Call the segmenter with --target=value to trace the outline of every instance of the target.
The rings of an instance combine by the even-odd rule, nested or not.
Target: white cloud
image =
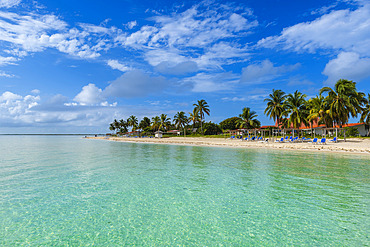
[[[231,101],[236,102],[240,101],[242,102],[248,100],[244,97],[225,97],[221,98],[221,100],[226,101]]]
[[[177,64],[173,64],[169,62],[165,61],[167,62],[162,62],[155,67],[156,70],[164,74],[177,75],[184,75],[195,72],[199,69],[198,68],[197,63],[192,61],[182,62]]]
[[[123,75],[110,83],[105,89],[103,93],[104,97],[120,97],[129,98],[147,96],[145,95],[152,94],[162,91],[169,83],[162,77],[154,77],[140,70],[133,70],[127,72]]]
[[[31,93],[36,94],[40,94],[40,90],[37,89],[33,89],[31,92]]]
[[[27,95],[24,97],[21,96],[8,91],[3,93],[0,97],[0,120],[2,123],[18,121],[27,122],[31,121],[27,116],[33,107],[37,106],[39,101],[40,101],[40,97],[38,96]]]
[[[153,66],[157,66],[162,63],[172,63],[174,68],[178,64],[191,61],[196,62],[199,68],[204,69],[218,69],[223,65],[243,61],[248,56],[247,49],[238,45],[234,38],[246,37],[252,29],[259,24],[252,18],[250,10],[232,6],[225,4],[218,4],[214,2],[204,1],[182,12],[175,12],[168,15],[158,14],[150,19],[155,22],[152,26],[148,25],[141,27],[141,29],[131,34],[121,34],[115,41],[126,47],[133,48],[137,51],[143,52],[146,61]]]
[[[341,52],[336,58],[332,60],[327,63],[323,72],[324,75],[329,76],[325,84],[334,85],[337,80],[342,79],[347,79],[356,81],[370,77],[370,57],[362,57],[358,54],[353,52]]]
[[[270,48],[277,47],[288,50],[293,50],[297,52],[303,52],[307,51],[313,53],[320,49],[326,49],[343,50],[349,52],[356,52],[363,56],[370,56],[370,5],[368,3],[354,10],[336,10],[322,16],[313,21],[297,24],[291,27],[285,28],[279,36],[274,36],[263,39],[258,42],[258,46]]]
[[[128,29],[132,29],[136,26],[138,25],[136,20],[132,21],[131,21],[126,24],[124,24],[124,27]]]
[[[19,5],[19,3],[22,1],[20,0],[0,0],[0,8],[9,8]]]
[[[188,85],[191,89],[190,90],[194,92],[209,92],[224,91],[228,91],[233,89],[237,83],[237,76],[231,73],[215,73],[211,74],[205,73],[199,73],[194,76],[183,79],[183,83],[184,85]]]
[[[15,63],[13,62],[17,61],[17,58],[13,57],[6,57],[0,56],[0,66],[5,65],[10,65],[8,64],[15,65]]]
[[[108,60],[107,63],[111,68],[119,70],[123,72],[125,72],[131,69],[125,65],[121,63],[117,60]]]
[[[3,50],[8,53],[20,57],[26,56],[29,52],[41,52],[48,48],[53,48],[73,56],[85,59],[92,59],[100,56],[100,51],[110,49],[113,45],[113,40],[107,39],[111,36],[115,36],[119,30],[114,27],[107,28],[102,26],[80,23],[79,27],[69,28],[68,24],[55,15],[49,14],[44,15],[33,13],[20,14],[10,12],[0,11],[0,40],[7,44],[9,48]]]
[[[267,59],[259,63],[249,65],[243,69],[243,70],[240,81],[244,83],[251,84],[257,84],[272,83],[277,78],[288,72],[293,70],[299,67],[301,65],[299,64],[292,65],[286,66],[287,65],[278,66],[274,66],[274,64],[269,60]]]
[[[35,129],[35,133],[55,133],[72,132],[84,132],[91,127],[97,127],[101,130],[108,129],[109,123],[115,118],[121,118],[124,116],[129,116],[132,107],[116,107],[117,103],[109,104],[106,102],[96,105],[82,105],[75,103],[68,104],[68,98],[62,95],[56,95],[42,103],[40,96],[36,95],[28,95],[24,96],[7,91],[0,95],[0,120],[2,129],[8,126],[14,133],[14,127],[29,127]],[[144,111],[138,107],[138,113]]]
[[[15,77],[15,75],[7,73],[3,71],[0,71],[0,77],[5,77],[10,78]]]
[[[91,83],[86,86],[83,87],[81,92],[77,95],[75,97],[73,100],[81,104],[82,105],[88,105],[101,104],[104,100],[104,99],[102,95],[102,90]]]

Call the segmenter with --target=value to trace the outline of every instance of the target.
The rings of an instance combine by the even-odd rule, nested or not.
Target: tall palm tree
[[[308,113],[306,101],[305,99],[306,95],[301,93],[297,90],[292,94],[288,94],[287,96],[284,104],[286,108],[286,110],[285,114],[289,115],[288,124],[288,126],[293,126],[293,128],[298,128],[300,127],[302,123],[307,125],[308,123],[307,119]]]
[[[240,119],[238,121],[239,128],[244,128],[248,129],[255,128],[259,128],[261,125],[260,121],[255,118],[258,117],[258,116],[255,111],[250,111],[252,110],[248,107],[244,107],[243,110],[242,114],[239,115]]]
[[[365,105],[363,109],[360,121],[363,122],[367,123],[365,124],[370,124],[370,94],[369,92],[368,97],[366,100]]]
[[[171,119],[167,117],[167,114],[161,114],[160,119],[160,124],[159,129],[164,130],[168,129],[171,123],[170,120]]]
[[[192,113],[190,112],[189,111],[190,118],[189,116],[189,120],[193,122],[193,128],[194,128],[196,123],[200,121],[200,118],[199,113],[197,109],[198,108],[194,108]]]
[[[116,131],[114,130],[116,129],[114,123],[110,123],[109,129],[112,131]]]
[[[150,119],[148,117],[144,117],[140,122],[139,127],[140,128],[143,130],[149,127],[150,127]]]
[[[128,126],[131,126],[132,127],[132,131],[136,130],[136,129],[138,125],[138,120],[136,116],[132,115],[127,119]]]
[[[331,116],[330,118],[329,112],[330,112],[328,103],[322,95],[320,93],[320,95],[313,98],[309,99],[309,101],[307,102],[309,110],[309,114],[307,118],[307,120],[311,122],[316,120],[318,124],[325,124],[326,127],[331,127],[333,122]]]
[[[267,102],[267,106],[264,112],[264,113],[275,121],[277,122],[278,126],[278,128],[281,123],[282,115],[285,111],[286,110],[285,108],[284,101],[286,97],[285,93],[281,90],[274,90],[273,88],[272,94],[269,94],[269,98],[267,98],[263,101]]]
[[[125,133],[128,132],[128,123],[122,119],[120,120],[119,121],[120,127],[120,131],[121,133]]]
[[[333,119],[341,128],[343,124],[347,123],[350,116],[355,117],[357,116],[357,114],[362,112],[362,107],[366,102],[365,94],[361,92],[357,92],[356,83],[348,80],[341,79],[336,82],[334,89],[329,87],[325,87],[320,90],[320,94],[324,93],[328,93],[326,99],[329,104],[330,115]]]
[[[173,120],[175,124],[176,128],[182,128],[184,132],[184,136],[186,136],[186,131],[185,127],[186,127],[189,121],[189,120],[185,114],[186,113],[182,111],[180,112],[176,112],[178,113],[174,116],[174,120]]]
[[[115,130],[117,130],[121,127],[120,126],[119,122],[115,119],[114,118],[113,124],[115,128]]]
[[[151,128],[155,131],[159,129],[160,123],[160,117],[158,116],[154,116],[156,117],[152,117]]]
[[[198,100],[197,104],[193,104],[197,110],[199,114],[200,118],[201,127],[201,131],[203,134],[202,123],[205,114],[210,115],[209,105],[208,105],[206,101],[202,99],[203,100]]]

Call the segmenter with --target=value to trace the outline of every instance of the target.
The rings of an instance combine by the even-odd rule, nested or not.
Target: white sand
[[[280,143],[272,142],[264,143],[256,141],[242,141],[239,139],[213,138],[199,137],[184,137],[154,138],[138,138],[116,137],[110,137],[106,140],[116,141],[145,143],[162,144],[193,145],[191,146],[213,146],[245,148],[269,148],[273,149],[296,150],[318,151],[325,152],[332,152],[361,153],[370,155],[370,139],[356,138],[347,139],[345,143],[343,139],[336,143],[330,142],[326,144],[314,144],[305,142],[303,143]],[[94,139],[107,139],[104,137],[87,137]]]

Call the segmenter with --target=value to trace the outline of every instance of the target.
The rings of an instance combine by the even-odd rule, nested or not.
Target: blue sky
[[[0,133],[105,133],[113,119],[125,119],[134,114],[140,119],[166,113],[172,118],[179,111],[191,112],[196,100],[205,99],[210,106],[211,115],[206,117],[206,121],[219,122],[226,118],[239,115],[244,107],[250,107],[258,113],[258,119],[265,125],[274,123],[262,113],[266,106],[263,101],[273,89],[281,89],[287,93],[299,90],[309,97],[314,97],[323,86],[332,86],[340,78],[356,81],[358,90],[370,93],[370,2],[361,0],[317,1],[291,1],[285,0],[251,1],[108,1],[60,1],[0,0]]]

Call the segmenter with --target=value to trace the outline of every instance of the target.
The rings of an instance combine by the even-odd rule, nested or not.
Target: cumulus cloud
[[[272,83],[277,78],[290,71],[297,69],[300,65],[301,64],[290,65],[274,66],[274,65],[270,60],[266,59],[260,63],[251,64],[244,68],[241,76],[240,80],[242,83],[251,84],[257,84]]]
[[[83,87],[81,92],[78,95],[77,94],[73,100],[81,104],[82,105],[86,105],[99,104],[103,102],[104,100],[103,96],[102,95],[102,89],[101,89],[90,83],[86,86]]]
[[[116,69],[121,71],[124,72],[128,71],[130,68],[125,65],[121,63],[117,60],[108,60],[107,63],[112,69]]]
[[[126,24],[124,24],[124,27],[128,29],[133,29],[134,27],[138,25],[136,19],[135,21],[131,21]]]
[[[141,97],[158,92],[162,91],[168,83],[163,77],[158,77],[152,76],[140,70],[133,70],[127,72],[123,75],[110,83],[104,90],[103,95],[107,97],[122,97],[126,98]]]
[[[329,76],[325,83],[330,85],[334,85],[337,80],[342,79],[359,80],[364,79],[370,77],[370,57],[360,57],[360,55],[354,52],[341,52],[336,58],[332,60],[327,63],[323,72],[324,75]]]
[[[115,118],[121,118],[129,115],[131,107],[118,107],[110,105],[105,106],[99,105],[88,105],[72,104],[68,105],[65,103],[69,101],[68,97],[58,94],[49,99],[42,101],[40,95],[27,95],[23,96],[12,92],[7,91],[0,95],[0,114],[1,130],[7,127],[12,128],[11,131],[14,131],[14,127],[28,127],[34,129],[36,133],[55,133],[56,130],[59,133],[82,133],[90,132],[93,129],[107,129],[110,122]],[[138,113],[145,111],[138,107]]]
[[[4,44],[8,45],[9,49],[4,49],[4,51],[19,58],[25,56],[30,53],[43,51],[48,48],[53,48],[70,55],[85,59],[92,59],[100,56],[100,51],[107,50],[113,46],[113,40],[108,40],[106,37],[115,36],[117,32],[121,32],[114,27],[107,28],[102,26],[98,26],[90,24],[79,23],[78,26],[70,28],[68,24],[57,16],[52,14],[25,13],[21,14],[4,11],[0,11],[0,39]],[[15,62],[14,57],[12,60],[8,62]]]
[[[336,10],[322,16],[313,21],[301,23],[295,25],[284,29],[280,35],[268,37],[259,41],[257,46],[270,48],[279,47],[286,50],[293,50],[297,52],[315,52],[320,49],[326,49],[343,50],[349,52],[356,52],[364,56],[370,56],[370,4],[367,3],[354,10]]]
[[[147,25],[140,28],[140,30],[130,34],[123,33],[115,40],[124,47],[133,48],[144,53],[145,59],[153,66],[157,66],[162,63],[168,63],[178,64],[191,61],[196,62],[199,67],[205,69],[218,68],[223,65],[243,61],[248,52],[246,47],[241,47],[235,42],[235,38],[247,36],[252,29],[258,25],[258,21],[254,20],[249,9],[238,8],[227,4],[219,4],[207,1],[203,1],[182,12],[175,12],[167,15],[159,14],[151,18],[153,25]]]

